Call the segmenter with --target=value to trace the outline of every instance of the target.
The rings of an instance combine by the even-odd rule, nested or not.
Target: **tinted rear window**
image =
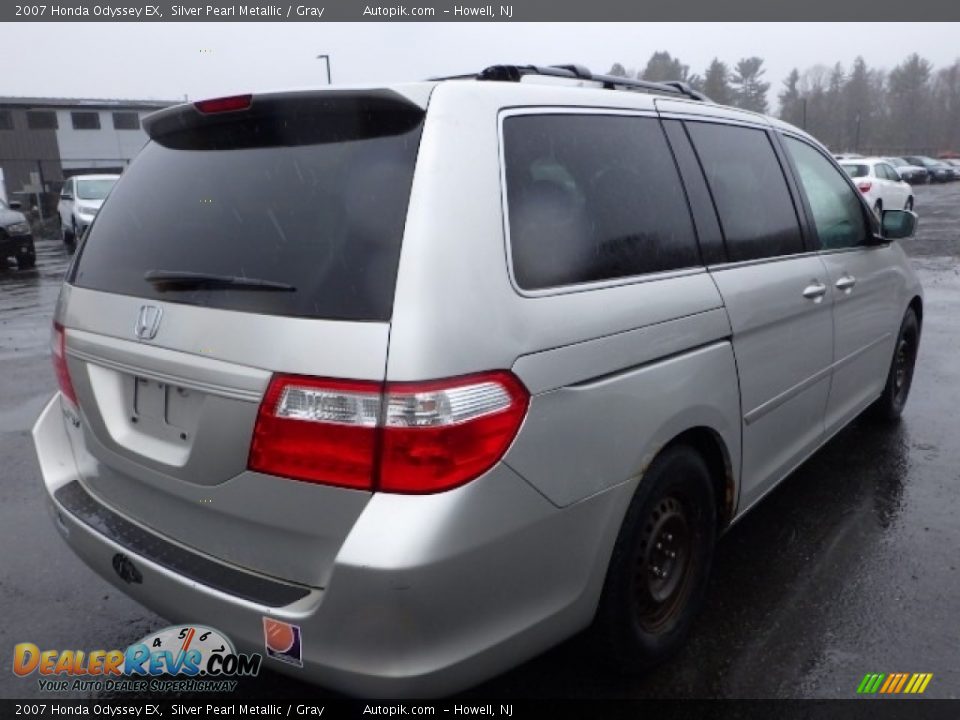
[[[251,111],[165,122],[172,129],[148,144],[117,183],[91,229],[70,278],[79,287],[160,300],[257,313],[333,319],[383,321],[391,316],[401,241],[424,112],[406,101],[327,98],[315,102],[259,104]],[[158,271],[250,278],[293,286],[293,291],[151,284],[143,276]]]
[[[699,265],[696,237],[678,172],[659,121],[655,118],[579,115],[523,115],[504,120],[504,147],[511,247],[515,279],[521,288],[536,289],[624,277]]]
[[[869,166],[860,164],[855,165],[843,164],[841,166],[851,178],[865,177],[870,174],[870,170]]]

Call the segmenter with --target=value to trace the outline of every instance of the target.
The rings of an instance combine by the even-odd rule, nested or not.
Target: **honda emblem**
[[[134,330],[135,336],[140,340],[150,340],[154,338],[158,331],[162,314],[162,309],[156,306],[150,305],[143,305],[140,309],[136,324]]]

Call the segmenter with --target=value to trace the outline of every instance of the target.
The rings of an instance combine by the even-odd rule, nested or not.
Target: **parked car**
[[[952,167],[943,162],[926,156],[903,156],[909,163],[925,168],[928,172],[930,176],[931,182],[948,182],[954,179]]]
[[[74,259],[55,310],[52,347],[59,388],[33,429],[46,497],[62,537],[93,570],[138,601],[175,621],[211,619],[243,652],[260,651],[270,668],[350,693],[386,697],[446,694],[488,678],[591,626],[619,670],[644,670],[679,647],[703,601],[716,538],[824,443],[865,410],[888,422],[899,418],[908,395],[920,336],[923,291],[897,239],[912,234],[917,215],[890,208],[878,219],[852,181],[817,140],[780,120],[711,104],[690,89],[590,74],[580,67],[496,66],[473,77],[393,86],[258,94],[173,106],[143,120],[150,141],[118,182]]]
[[[865,158],[856,160],[840,160],[840,165],[854,181],[856,186],[879,217],[884,209],[898,209],[913,210],[914,204],[913,190],[909,184],[905,182],[891,164],[885,158]]]
[[[119,176],[114,174],[100,174],[96,175],[80,175],[69,178],[61,190],[58,206],[61,234],[61,239],[66,243],[72,243],[83,236],[86,228],[90,225]]]
[[[920,184],[925,184],[930,182],[930,174],[925,167],[911,164],[901,157],[886,157],[885,160],[891,164],[903,180],[911,185]]]
[[[951,166],[954,175],[954,179],[960,179],[960,159],[954,158],[950,158],[941,160],[947,165]]]
[[[9,258],[15,258],[18,269],[26,269],[34,267],[36,260],[35,250],[31,227],[25,215],[19,211],[20,203],[16,201],[5,202],[0,198],[0,263],[4,262]]]
[[[865,157],[861,154],[848,152],[849,153],[840,153],[834,154],[834,158],[838,160],[855,159]]]

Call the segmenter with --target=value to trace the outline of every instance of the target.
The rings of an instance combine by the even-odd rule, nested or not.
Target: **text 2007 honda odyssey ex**
[[[276,669],[349,693],[400,696],[448,693],[491,676],[592,625],[606,655],[627,668],[644,668],[678,648],[701,602],[717,536],[843,426],[867,408],[890,420],[899,416],[910,387],[922,319],[922,291],[896,239],[913,233],[916,215],[888,210],[879,221],[825,149],[802,132],[777,120],[712,104],[683,86],[592,76],[584,69],[495,66],[476,76],[375,89],[331,89],[225,98],[171,107],[144,121],[151,140],[119,180],[77,254],[56,307],[52,352],[61,389],[36,424],[34,435],[52,514],[67,543],[95,570],[162,616],[215,625],[245,651],[264,652],[264,618],[300,627],[303,667],[266,659]]]

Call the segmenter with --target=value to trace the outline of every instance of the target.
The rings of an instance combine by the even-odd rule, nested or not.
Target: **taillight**
[[[864,181],[857,184],[858,189],[863,193],[869,192],[873,183]]]
[[[460,486],[484,473],[500,459],[514,439],[526,412],[530,394],[510,372],[499,371],[444,380],[419,383],[387,383],[349,382],[281,375],[274,376],[261,404],[252,442],[249,465],[252,470],[296,479],[348,487],[403,493],[434,493]]]
[[[63,395],[75,405],[78,404],[75,391],[69,373],[65,350],[65,332],[63,327],[60,323],[54,322],[51,338],[51,351],[54,368],[60,389]]]
[[[253,95],[247,94],[241,95],[216,98],[198,101],[194,103],[194,107],[202,113],[209,114],[236,111],[248,109],[251,105]]]
[[[436,492],[458,486],[483,474],[503,456],[516,435],[527,409],[529,393],[516,377],[506,372],[496,372],[451,380],[428,383],[396,383],[387,385],[382,447],[380,453],[379,490],[408,493]]]
[[[272,379],[260,407],[252,441],[249,462],[250,469],[291,478],[356,488],[370,488],[376,447],[376,429],[381,403],[381,385],[377,383],[348,382],[279,375]]]

